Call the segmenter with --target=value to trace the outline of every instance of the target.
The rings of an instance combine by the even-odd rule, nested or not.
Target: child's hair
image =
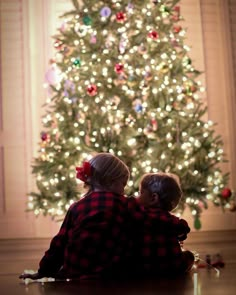
[[[98,188],[109,189],[113,185],[120,180],[124,180],[124,187],[129,178],[130,173],[128,168],[123,161],[122,161],[117,157],[112,154],[108,153],[99,153],[91,158],[88,162],[84,162],[82,167],[76,167],[77,173],[77,177],[85,183],[86,187],[88,187],[90,192],[93,188]]]
[[[152,173],[144,174],[141,180],[140,185],[140,189],[145,189],[149,191],[151,194],[156,193],[158,196],[158,206],[165,210],[170,211],[172,211],[178,204],[182,196],[182,192],[179,179],[177,175],[169,173],[157,172],[159,173]]]

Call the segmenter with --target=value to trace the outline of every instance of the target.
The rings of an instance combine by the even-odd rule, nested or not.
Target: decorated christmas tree
[[[228,175],[222,173],[219,164],[224,162],[221,136],[215,135],[214,124],[210,121],[205,121],[206,108],[201,100],[202,87],[198,79],[200,72],[194,68],[188,48],[184,43],[186,30],[182,27],[179,0],[103,0],[85,0],[81,1],[73,0],[74,10],[64,14],[62,18],[62,24],[54,38],[54,44],[56,52],[46,76],[49,85],[46,112],[43,121],[39,154],[34,160],[33,173],[36,177],[37,191],[30,194],[28,208],[36,214],[43,214],[57,217],[64,214],[72,202],[80,199],[82,191],[75,177],[75,167],[97,152],[110,152],[121,158],[130,167],[131,177],[127,187],[127,195],[137,194],[140,177],[145,173],[161,171],[176,173],[180,178],[184,194],[182,200],[175,213],[180,215],[188,206],[193,216],[196,228],[201,228],[200,217],[203,208],[207,208],[208,200],[223,208],[230,201],[231,191],[227,187]]]

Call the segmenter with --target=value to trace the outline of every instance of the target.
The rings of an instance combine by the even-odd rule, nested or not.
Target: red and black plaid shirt
[[[113,193],[103,192],[92,192],[81,200],[71,205],[64,220],[59,232],[52,240],[49,248],[40,262],[39,273],[44,276],[51,276],[71,278],[82,278],[112,274],[119,275],[133,275],[145,272],[150,272],[154,273],[160,271],[164,273],[170,271],[180,270],[183,262],[182,252],[177,237],[180,235],[186,235],[189,231],[189,227],[185,221],[159,209],[152,209],[146,210],[139,204],[135,198],[127,198]]]
[[[74,277],[78,278],[83,277],[87,277],[103,273],[115,268],[126,255],[128,248],[128,237],[126,224],[127,220],[127,198],[113,193],[105,192],[93,192],[71,205],[58,234],[52,240],[49,248],[40,262],[39,273],[45,276]]]
[[[152,274],[158,273],[165,274],[184,272],[193,261],[193,256],[184,255],[181,248],[179,241],[185,239],[190,231],[190,229],[186,221],[175,216],[159,208],[152,208],[146,209],[138,203],[137,199],[133,198],[128,198],[129,204],[129,210],[132,216],[132,220],[130,224],[132,230],[130,231],[132,239],[132,251],[131,268],[130,272],[141,274],[145,273]]]

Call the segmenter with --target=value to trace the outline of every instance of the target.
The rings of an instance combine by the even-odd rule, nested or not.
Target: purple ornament
[[[103,7],[100,12],[100,15],[103,17],[109,17],[111,14],[111,9],[108,7]]]
[[[70,80],[66,80],[64,84],[64,90],[66,91],[67,90],[71,90],[73,93],[75,90],[75,84]]]
[[[71,99],[72,103],[76,103],[77,101],[77,97],[72,97]]]
[[[134,9],[134,5],[132,3],[128,3],[128,7],[127,5],[128,10],[133,10]]]
[[[61,32],[65,32],[67,23],[64,21],[63,21],[61,25],[60,30]]]
[[[135,111],[139,113],[140,112],[142,112],[143,108],[142,104],[137,104],[135,107]]]
[[[125,53],[126,45],[126,40],[125,39],[121,39],[119,43],[119,50],[121,54],[124,54]]]
[[[68,97],[69,95],[68,91],[66,90],[65,89],[63,93],[65,97]]]
[[[46,82],[51,85],[56,85],[59,81],[59,75],[58,70],[56,66],[57,65],[51,65],[47,72],[46,71],[45,78]]]

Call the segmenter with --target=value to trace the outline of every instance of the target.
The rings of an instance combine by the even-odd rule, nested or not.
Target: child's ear
[[[156,193],[152,193],[151,198],[151,200],[150,205],[153,206],[157,205],[159,202],[159,195]]]

